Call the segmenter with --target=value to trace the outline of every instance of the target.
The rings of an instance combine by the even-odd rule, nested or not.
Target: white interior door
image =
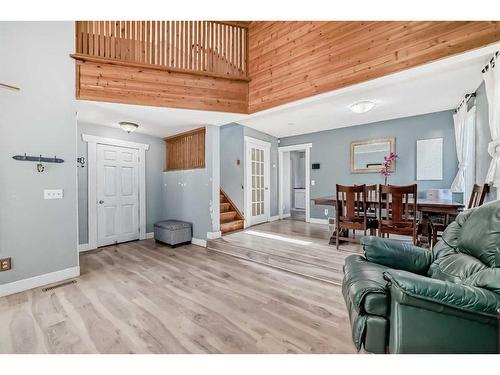
[[[139,212],[138,149],[97,144],[97,230],[98,246],[104,246],[116,243],[134,240],[139,238],[139,225],[138,220]]]
[[[270,144],[267,142],[260,141],[247,138],[245,143],[246,145],[246,195],[247,193],[246,217],[248,225],[253,225],[268,221],[270,216],[270,192],[269,188],[270,180]]]

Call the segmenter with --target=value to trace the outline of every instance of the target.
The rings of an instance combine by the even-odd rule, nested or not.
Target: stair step
[[[225,196],[221,194],[220,197],[220,203],[227,203]]]
[[[222,223],[221,223],[220,227],[221,233],[226,233],[237,230],[243,229],[244,225],[244,220],[233,220],[233,221]]]
[[[222,213],[230,211],[231,207],[231,204],[227,202],[223,202],[225,203],[220,203],[220,212]]]
[[[237,212],[235,211],[230,211],[226,212],[221,212],[220,215],[220,223],[224,223],[233,221],[235,220],[237,216]]]

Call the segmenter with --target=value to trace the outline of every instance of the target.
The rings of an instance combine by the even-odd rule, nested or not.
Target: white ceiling
[[[121,104],[86,101],[77,101],[78,121],[107,126],[118,127],[118,121],[130,121],[139,123],[140,127],[137,132],[162,137],[206,125],[224,125],[232,122],[236,122],[277,137],[282,137],[357,125],[439,111],[455,108],[463,95],[474,91],[482,83],[481,70],[494,52],[500,49],[500,43],[412,69],[298,101],[249,115]],[[349,105],[360,100],[371,100],[377,104],[370,112],[363,114],[355,114],[349,109]]]
[[[191,110],[157,107],[100,102],[77,100],[78,122],[83,122],[93,124],[119,128],[118,121],[129,121],[138,123],[140,125],[136,132],[150,135],[158,137],[166,137],[181,132],[207,125],[215,125],[219,126],[230,123],[242,118],[242,114]]]

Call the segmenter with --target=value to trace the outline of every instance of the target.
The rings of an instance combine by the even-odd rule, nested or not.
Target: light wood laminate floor
[[[5,353],[354,353],[347,313],[339,286],[307,278],[191,245],[184,246],[174,249],[146,240],[106,247],[98,251],[81,255],[81,275],[76,283],[45,292],[39,288],[0,299],[0,352]],[[282,222],[280,230],[294,232],[299,238],[317,230],[303,223],[303,229],[292,228]]]

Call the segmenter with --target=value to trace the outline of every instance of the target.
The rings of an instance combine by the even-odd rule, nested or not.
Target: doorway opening
[[[279,182],[280,186],[279,205],[279,214],[280,218],[288,218],[308,222],[310,221],[310,171],[309,167],[310,163],[310,152],[311,144],[302,144],[298,145],[279,147]]]

